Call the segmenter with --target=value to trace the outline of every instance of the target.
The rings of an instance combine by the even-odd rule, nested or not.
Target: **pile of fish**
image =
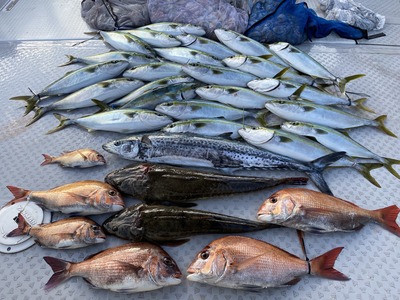
[[[85,66],[69,72],[32,96],[18,96],[11,99],[26,101],[25,114],[35,113],[28,126],[50,111],[67,111],[98,106],[101,111],[72,119],[60,113],[53,114],[61,123],[47,133],[56,132],[70,125],[77,125],[91,131],[107,131],[133,135],[104,143],[103,150],[140,163],[107,174],[105,182],[91,181],[76,182],[45,191],[33,191],[8,186],[15,198],[6,205],[29,200],[49,210],[70,214],[88,215],[116,212],[103,223],[103,229],[82,217],[72,218],[45,225],[29,226],[21,215],[18,219],[18,227],[9,236],[29,234],[42,246],[54,248],[73,248],[104,241],[106,232],[134,243],[108,249],[77,264],[50,257],[43,258],[55,272],[44,288],[51,289],[74,276],[82,276],[95,287],[122,292],[148,291],[180,283],[182,275],[176,263],[158,244],[182,244],[192,235],[211,233],[240,233],[284,226],[312,232],[350,231],[359,229],[367,222],[377,222],[398,236],[400,231],[396,219],[400,210],[396,205],[374,211],[367,211],[349,202],[334,197],[322,174],[326,167],[352,167],[377,187],[381,185],[369,174],[372,169],[384,166],[393,176],[400,177],[392,166],[400,161],[375,154],[349,137],[343,130],[365,126],[372,126],[391,136],[396,136],[384,126],[385,115],[373,119],[364,117],[369,109],[364,106],[365,98],[351,99],[346,89],[347,83],[364,75],[354,75],[342,78],[333,74],[307,54],[287,43],[265,45],[230,30],[216,29],[217,42],[203,37],[203,28],[187,24],[160,23],[133,30],[99,32],[100,37],[113,51],[85,57],[68,56],[69,61],[62,65],[80,64]],[[334,269],[333,264],[343,248],[337,248],[311,260],[303,260],[270,244],[249,238],[228,236],[213,241],[200,252],[188,269],[187,279],[225,287],[251,290],[296,284],[306,273],[336,280],[348,280],[347,276]],[[226,170],[294,170],[306,173],[322,193],[297,188],[283,190],[271,195],[259,209],[258,222],[184,207],[159,205],[165,203],[182,206],[192,206],[188,201],[222,195],[252,191],[282,184],[305,185],[308,178],[266,178],[226,174]],[[56,157],[46,156],[42,165],[56,163],[68,167],[85,167],[104,164],[105,160],[99,153],[82,149]],[[66,227],[71,231],[82,233],[79,241],[49,240],[50,233]],[[146,202],[126,208],[120,193],[125,193]],[[271,124],[270,112],[278,123]]]

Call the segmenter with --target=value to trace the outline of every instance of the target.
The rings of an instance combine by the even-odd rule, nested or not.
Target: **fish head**
[[[243,55],[237,55],[229,57],[228,57],[222,60],[226,65],[232,68],[237,68],[244,64],[247,58],[247,56]]]
[[[225,41],[230,41],[235,40],[238,36],[235,32],[228,30],[220,28],[216,29],[215,28],[214,32],[218,39],[219,40],[222,42]]]
[[[285,122],[281,125],[281,129],[288,132],[307,136],[312,136],[316,135],[317,131],[317,129],[311,124],[302,122],[298,122],[294,121],[295,122]]]
[[[296,203],[291,194],[285,191],[284,189],[273,194],[263,202],[258,211],[257,216],[258,220],[265,222],[273,223],[278,224],[286,220],[292,216],[295,211],[296,207]]]
[[[175,261],[171,258],[169,254],[160,247],[154,245],[150,255],[149,262],[147,266],[150,278],[156,285],[161,286],[167,286],[180,284],[181,280],[182,274],[178,266]]]
[[[215,283],[228,272],[228,269],[231,264],[227,251],[222,247],[220,247],[214,242],[208,245],[202,250],[198,254],[188,268],[187,271],[188,274],[187,279],[191,281],[201,282],[211,284]]]
[[[108,233],[119,237],[123,239],[131,240],[136,241],[141,241],[143,237],[142,220],[141,209],[144,205],[140,204],[139,205],[135,205],[125,209],[113,215],[104,221],[102,225],[103,229]]]
[[[248,87],[258,92],[265,93],[272,91],[279,87],[280,83],[281,82],[277,79],[273,78],[266,78],[262,79],[257,79],[249,81],[247,84]],[[266,102],[269,103],[270,101]]]
[[[107,164],[106,163],[105,158],[98,152],[94,150],[89,149],[87,155],[85,155],[88,159],[88,160],[94,164],[99,165]]]
[[[173,101],[171,102],[165,102],[158,105],[155,109],[156,111],[164,114],[169,115],[175,118],[179,118],[181,115],[187,113],[185,112],[190,112],[190,106],[187,105],[187,102],[183,101]]]
[[[125,208],[125,204],[121,194],[115,188],[108,184],[103,184],[103,186],[93,191],[89,196],[89,201],[91,201],[95,207],[105,212],[116,212],[121,210]]]
[[[87,220],[89,221],[83,223],[79,230],[76,233],[77,237],[81,240],[82,240],[87,244],[93,244],[105,242],[106,236],[102,228],[98,224],[91,220]]]
[[[274,52],[278,52],[283,50],[289,47],[290,45],[289,43],[285,42],[275,42],[277,43],[269,44],[268,47],[269,49]]]
[[[153,165],[145,164],[137,164],[128,166],[124,168],[113,171],[111,173],[107,174],[105,178],[105,182],[116,188],[121,191],[129,194],[133,194],[133,192],[127,192],[135,189],[133,188],[139,184],[145,184],[148,180],[149,175],[148,174]]]
[[[181,34],[175,37],[177,39],[181,42],[181,46],[188,46],[195,42],[197,38],[196,36],[184,33],[185,34]]]
[[[119,155],[125,158],[134,159],[136,158],[139,153],[140,149],[140,138],[135,137],[133,138],[127,139],[123,139],[112,141],[103,145],[103,149],[111,153]]]
[[[248,142],[253,145],[261,145],[266,143],[273,138],[274,134],[274,131],[264,127],[251,127],[250,126],[239,129],[238,132],[242,138]]]
[[[217,99],[218,99],[219,96],[224,95],[224,89],[216,86],[210,85],[206,86],[203,86],[196,89],[196,95],[197,93],[200,97],[208,99],[208,98]]]

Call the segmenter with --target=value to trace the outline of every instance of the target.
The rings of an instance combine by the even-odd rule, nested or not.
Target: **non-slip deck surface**
[[[88,179],[103,180],[106,174],[130,163],[103,151],[100,145],[122,135],[105,133],[89,133],[77,127],[71,127],[50,135],[44,133],[59,123],[50,113],[31,126],[25,127],[32,115],[23,117],[23,103],[8,101],[11,96],[29,94],[28,87],[37,92],[49,83],[76,66],[62,68],[56,67],[66,61],[65,54],[84,56],[108,50],[99,40],[72,47],[75,42],[83,37],[88,28],[80,18],[79,1],[30,1],[20,0],[10,12],[0,11],[0,89],[1,93],[0,144],[1,154],[0,171],[0,206],[13,198],[5,186],[10,185],[36,190],[47,189],[71,182]],[[43,261],[42,256],[54,256],[65,260],[80,261],[91,254],[126,242],[110,236],[106,243],[78,250],[60,251],[43,249],[36,245],[18,254],[0,254],[0,299],[214,299],[388,299],[399,299],[400,291],[400,239],[377,225],[369,224],[359,232],[318,235],[306,234],[306,245],[309,257],[315,257],[335,247],[344,246],[335,267],[350,277],[351,281],[341,282],[306,276],[295,286],[265,290],[258,293],[220,288],[188,281],[184,277],[180,285],[151,292],[128,295],[93,289],[82,278],[74,278],[47,293],[42,288],[52,274],[50,267]],[[335,74],[342,76],[363,73],[367,75],[349,84],[349,91],[365,93],[370,96],[366,104],[377,112],[376,116],[387,113],[386,126],[400,136],[400,105],[398,100],[400,76],[400,39],[388,30],[398,25],[393,23],[384,30],[392,43],[377,45],[357,45],[336,41],[309,43],[300,46]],[[382,168],[371,172],[383,188],[374,187],[355,171],[348,169],[330,169],[325,172],[326,179],[336,196],[351,201],[364,208],[376,209],[395,204],[400,205],[400,181]],[[199,201],[197,208],[255,220],[258,208],[265,198],[281,187],[235,196]],[[40,167],[43,153],[56,155],[63,151],[89,147],[99,150],[107,160],[107,166],[84,170],[63,169],[55,165]],[[352,129],[351,136],[373,151],[383,156],[400,159],[400,140],[385,135],[374,128]],[[210,242],[221,235],[205,235],[192,238],[188,243],[178,247],[164,247],[177,262],[185,276],[186,269],[197,252]],[[294,229],[276,229],[245,235],[266,241],[301,257],[302,253]],[[385,1],[383,14],[392,12],[387,7],[398,9],[399,1]],[[294,172],[264,173],[278,177],[300,175]],[[87,114],[92,111],[88,109],[68,114],[74,116]],[[44,10],[51,21],[41,23]],[[20,28],[13,27],[10,20],[19,20]],[[35,18],[27,20],[26,10],[30,10]],[[94,217],[100,224],[108,215]],[[128,206],[138,202],[133,199],[127,198]],[[61,215],[54,214],[53,220],[60,219]],[[379,6],[375,4],[374,9],[379,12]],[[309,183],[308,188],[314,189],[313,185]],[[62,5],[64,14],[59,10]]]

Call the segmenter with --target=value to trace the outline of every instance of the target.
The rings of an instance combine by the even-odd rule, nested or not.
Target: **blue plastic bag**
[[[367,38],[367,32],[363,30],[339,21],[327,20],[318,16],[313,10],[308,8],[305,2],[296,4],[295,0],[262,0],[253,5],[245,35],[261,42],[270,43],[281,41],[288,42],[294,45],[303,43],[306,39],[319,38],[325,37],[333,31],[343,38],[356,39]]]

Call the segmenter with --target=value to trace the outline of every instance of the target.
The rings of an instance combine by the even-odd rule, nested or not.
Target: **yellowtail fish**
[[[343,248],[336,248],[309,261],[301,259],[279,248],[265,242],[247,237],[235,236],[227,236],[213,241],[197,254],[195,258],[187,270],[188,275],[187,279],[191,281],[199,282],[222,287],[255,291],[266,288],[291,286],[300,281],[302,277],[308,274],[334,280],[349,280],[349,278],[332,267]]]
[[[182,274],[174,260],[161,247],[148,243],[131,243],[105,250],[94,255],[81,262],[74,263],[51,257],[44,257],[45,262],[50,265],[54,273],[44,287],[46,291],[52,289],[73,277],[82,277],[95,288],[105,289],[117,292],[130,293],[142,292],[154,290],[167,286],[176,285],[180,283]]]
[[[80,181],[60,186],[49,190],[33,191],[11,186],[7,187],[15,198],[5,205],[8,206],[25,200],[34,202],[39,205],[51,211],[61,212],[67,214],[92,215],[120,211],[126,206],[119,192],[111,186],[101,181],[89,180],[84,181]]]
[[[396,222],[400,209],[395,205],[380,209],[374,210],[370,210],[364,209],[350,202],[328,195],[315,191],[299,188],[288,188],[277,192],[270,196],[260,207],[258,213],[258,219],[263,222],[296,228],[300,230],[319,233],[341,231],[352,231],[361,229],[366,224],[370,222],[376,223],[398,236],[400,236],[400,228]]]
[[[46,154],[42,154],[45,160],[41,164],[41,166],[52,164],[58,164],[63,167],[87,168],[100,165],[104,165],[106,162],[103,156],[98,152],[92,149],[84,148],[86,149],[79,149],[72,151],[68,151],[64,152],[59,156],[53,156]]]
[[[73,217],[46,224],[39,224],[31,226],[24,218],[21,213],[18,216],[18,227],[6,235],[8,237],[12,237],[24,235],[28,235],[32,237],[38,245],[45,248],[62,249],[74,249],[88,246],[90,245],[105,242],[106,236],[101,228],[97,223],[90,219],[82,217]]]

